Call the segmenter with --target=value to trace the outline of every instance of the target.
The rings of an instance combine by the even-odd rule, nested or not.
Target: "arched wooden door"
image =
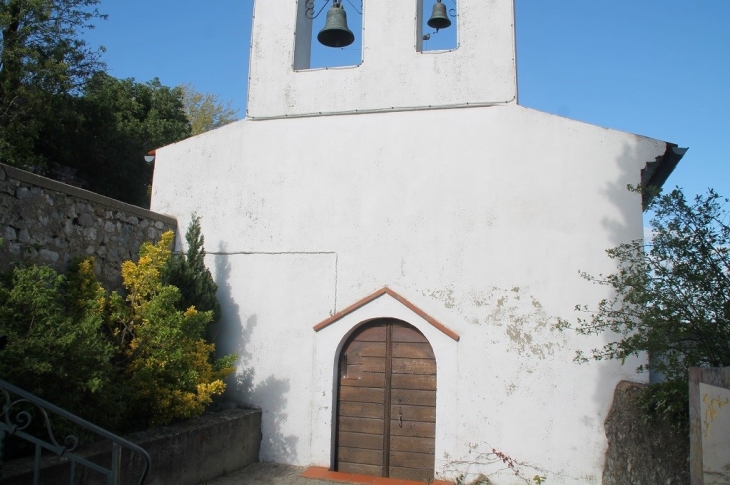
[[[436,363],[433,351],[426,338],[415,328],[399,320],[384,319],[370,322],[357,329],[344,346],[340,354],[337,417],[336,467],[338,471],[387,477],[426,481],[434,477],[436,398]]]

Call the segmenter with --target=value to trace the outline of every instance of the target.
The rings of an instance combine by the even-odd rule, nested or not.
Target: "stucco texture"
[[[580,278],[578,270],[596,274],[614,270],[604,250],[642,236],[641,196],[627,191],[625,185],[640,183],[640,170],[665,152],[664,142],[600,128],[513,105],[240,122],[157,151],[152,209],[174,215],[184,226],[194,211],[201,216],[211,266],[219,285],[224,314],[218,346],[241,355],[234,397],[263,408],[262,459],[301,465],[331,465],[335,363],[341,342],[361,320],[340,321],[317,333],[312,326],[385,285],[460,335],[458,343],[432,330],[413,313],[399,316],[425,333],[435,350],[438,365],[436,474],[440,479],[483,473],[497,483],[513,483],[515,477],[490,455],[492,447],[522,462],[525,474],[547,474],[553,483],[600,483],[607,443],[603,426],[616,384],[623,379],[646,380],[632,371],[640,362],[576,365],[572,361],[576,349],[591,349],[607,340],[557,332],[551,327],[559,318],[574,319],[576,303],[597,303],[607,291]],[[361,318],[394,317],[402,308],[386,299],[364,307]]]

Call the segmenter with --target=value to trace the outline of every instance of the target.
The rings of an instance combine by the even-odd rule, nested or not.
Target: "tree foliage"
[[[0,0],[0,154],[0,161],[20,166],[28,166],[40,162],[34,147],[44,125],[53,120],[54,114],[50,101],[55,96],[77,92],[93,74],[104,68],[99,57],[102,49],[92,50],[79,34],[93,27],[93,21],[105,17],[95,8],[101,0]]]
[[[66,124],[53,124],[46,129],[44,139],[39,145],[39,151],[44,158],[77,169],[80,175],[88,181],[88,189],[119,200],[144,207],[149,207],[148,187],[151,183],[153,166],[144,161],[144,156],[149,150],[170,144],[190,136],[190,126],[183,110],[182,93],[179,89],[163,86],[157,78],[145,83],[139,83],[132,79],[118,79],[103,73],[97,73],[89,80],[82,97],[70,100],[65,111],[72,119]]]
[[[595,309],[585,306],[576,307],[590,316],[578,320],[577,332],[586,335],[610,335],[619,337],[600,348],[593,349],[588,356],[578,353],[576,361],[615,359],[623,361],[630,356],[648,353],[650,362],[638,370],[658,372],[666,378],[664,383],[648,390],[646,404],[663,414],[686,419],[688,369],[692,366],[722,367],[730,365],[730,228],[726,205],[727,201],[712,190],[688,202],[679,188],[671,192],[654,198],[649,208],[655,212],[651,224],[653,235],[651,241],[634,241],[606,251],[617,262],[618,272],[607,276],[582,275],[588,280],[611,288],[615,296],[600,301]]]
[[[183,96],[183,101],[187,118],[190,122],[191,126],[191,135],[197,135],[218,128],[237,120],[237,110],[233,109],[230,100],[225,103],[221,101],[219,96],[211,93],[201,93],[195,90],[194,86],[188,83],[180,86]]]

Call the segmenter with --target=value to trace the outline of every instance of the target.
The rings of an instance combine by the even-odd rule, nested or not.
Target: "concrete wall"
[[[577,303],[596,304],[608,291],[579,277],[579,269],[597,275],[614,269],[604,250],[642,236],[641,197],[626,190],[626,185],[640,183],[640,170],[665,152],[666,143],[580,123],[509,104],[504,106],[257,121],[245,120],[157,151],[152,209],[174,215],[184,225],[193,211],[201,215],[209,264],[217,280],[224,316],[216,348],[241,355],[238,380],[229,384],[232,395],[263,408],[262,459],[306,465],[331,465],[335,361],[341,341],[358,323],[374,316],[401,318],[420,329],[432,342],[438,366],[436,473],[438,477],[453,478],[462,473],[486,473],[497,483],[511,483],[509,474],[498,473],[499,465],[481,459],[493,447],[551,477],[552,483],[600,483],[606,447],[604,424],[616,385],[621,379],[645,380],[633,371],[639,362],[576,365],[572,361],[576,349],[589,349],[605,343],[608,337],[586,338],[551,330],[557,316],[573,320]],[[361,319],[342,320],[316,333],[312,326],[386,285],[462,336],[456,343],[389,300],[379,299],[362,309]]]
[[[152,465],[144,485],[196,485],[244,467],[258,460],[260,437],[261,412],[257,410],[237,409],[206,415],[200,418],[127,436],[128,440],[144,448],[150,454]],[[25,459],[3,464],[3,477],[0,483],[4,485],[26,484],[32,481],[32,459]],[[69,484],[69,466],[63,458],[46,459],[40,475],[41,481],[44,485]],[[139,455],[123,450],[121,475],[123,484],[137,484],[142,471],[142,461]],[[84,447],[78,452],[88,459],[105,467],[109,467],[111,462],[110,444],[104,443]],[[78,467],[77,472],[78,483],[82,485],[104,484],[103,476],[86,468]]]
[[[175,219],[105,197],[8,166],[0,165],[0,236],[4,241],[0,248],[0,271],[6,270],[14,263],[38,264],[50,266],[60,272],[65,271],[70,260],[76,257],[94,256],[96,262],[95,271],[101,282],[110,290],[121,287],[120,268],[123,261],[137,259],[140,246],[145,241],[156,242],[164,231],[177,230]]]

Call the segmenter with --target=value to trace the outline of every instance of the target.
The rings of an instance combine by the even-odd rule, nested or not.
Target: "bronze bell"
[[[325,46],[337,48],[347,46],[353,43],[355,39],[354,34],[349,29],[347,25],[347,20],[346,13],[340,2],[335,1],[328,12],[325,24],[323,28],[319,33],[317,37],[318,41]]]
[[[437,3],[434,5],[431,17],[430,18],[427,23],[428,26],[437,30],[441,29],[448,28],[452,23],[448,17],[447,10],[446,6],[442,2],[442,0],[437,0]]]

